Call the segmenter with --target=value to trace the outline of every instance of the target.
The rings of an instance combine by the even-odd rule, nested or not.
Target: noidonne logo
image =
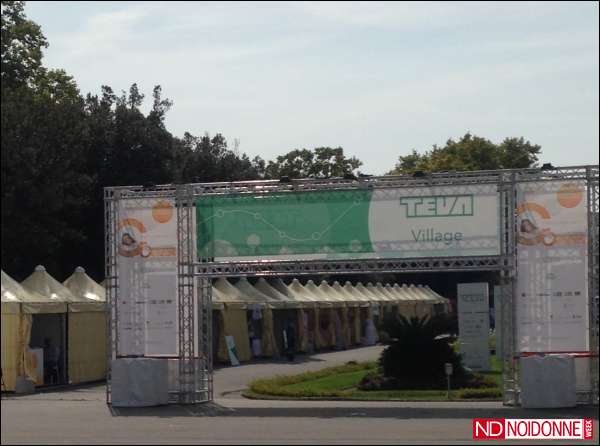
[[[472,438],[475,440],[515,440],[519,439],[540,440],[554,440],[558,439],[567,440],[593,440],[594,436],[594,430],[593,419],[472,419]]]
[[[437,195],[433,196],[405,197],[400,198],[400,206],[405,206],[407,218],[434,217],[474,216],[474,199],[473,195]]]

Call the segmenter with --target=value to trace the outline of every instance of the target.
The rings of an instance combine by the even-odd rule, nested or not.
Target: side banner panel
[[[587,284],[587,219],[585,184],[578,182],[536,182],[518,184],[517,231],[518,270],[517,291],[515,296],[517,331],[518,352],[564,352],[587,351],[589,347],[588,331]]]
[[[473,186],[462,186],[407,188],[281,193],[269,195],[207,196],[197,200],[197,228],[198,252],[202,256],[225,261],[249,257],[256,259],[317,259],[390,258],[499,255],[499,202],[496,184]]]
[[[118,243],[119,292],[117,329],[119,338],[118,352],[122,356],[143,356],[178,355],[177,320],[177,265],[176,214],[171,200],[131,200],[120,201]]]

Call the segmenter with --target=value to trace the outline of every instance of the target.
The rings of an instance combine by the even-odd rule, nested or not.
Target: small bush
[[[496,399],[502,397],[502,391],[496,387],[497,388],[473,388],[461,389],[457,391],[456,396],[460,399]]]
[[[466,385],[470,388],[484,389],[487,388],[497,388],[497,384],[495,379],[491,376],[484,375],[477,373],[473,373],[469,378]]]

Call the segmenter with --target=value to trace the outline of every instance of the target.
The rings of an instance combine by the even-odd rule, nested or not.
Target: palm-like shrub
[[[383,351],[379,361],[380,368],[384,379],[393,387],[430,388],[443,388],[446,382],[445,363],[451,363],[453,367],[452,383],[461,384],[467,382],[469,375],[462,365],[460,355],[451,347],[451,336],[444,336],[454,331],[454,322],[446,316],[427,317],[419,318],[414,317],[409,319],[401,316],[385,318],[382,329],[389,335],[388,347]]]

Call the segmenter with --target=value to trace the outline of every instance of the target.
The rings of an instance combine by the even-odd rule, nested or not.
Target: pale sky
[[[499,143],[504,137],[521,136],[543,147],[542,161],[564,166],[599,163],[599,2],[437,3],[405,2],[295,3],[75,2],[31,2],[26,5],[27,16],[41,25],[50,45],[45,54],[45,66],[64,69],[76,79],[82,92],[98,93],[104,83],[118,92],[136,81],[149,100],[153,85],[160,84],[174,105],[167,118],[167,128],[178,137],[186,131],[196,135],[222,133],[232,145],[234,138],[240,139],[240,151],[270,159],[296,148],[336,145],[365,162],[360,171],[380,175],[393,167],[399,155],[444,144],[448,138],[458,138],[468,131]]]

